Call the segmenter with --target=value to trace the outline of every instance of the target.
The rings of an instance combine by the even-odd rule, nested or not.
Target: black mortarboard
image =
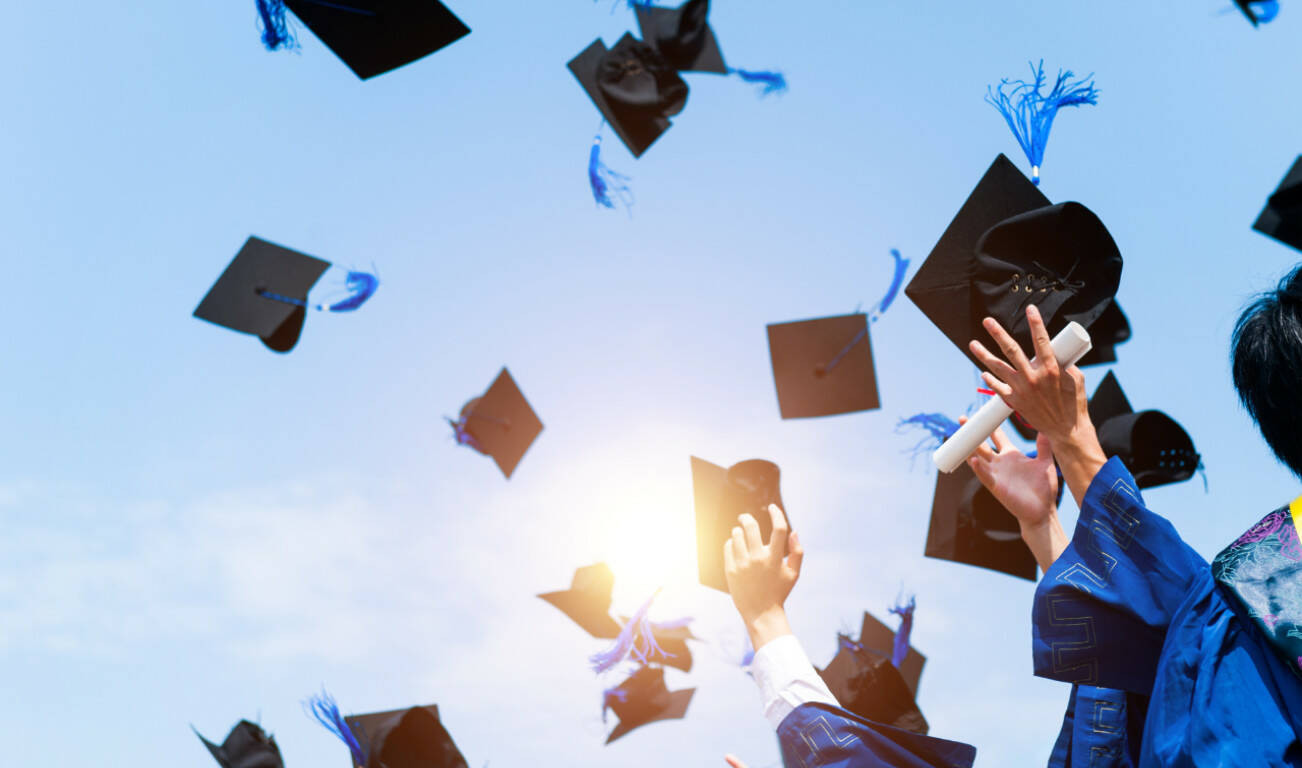
[[[482,453],[491,455],[505,476],[509,479],[525,453],[543,429],[543,425],[512,378],[505,366],[489,389],[482,396],[467,403],[460,412],[463,429],[473,438],[475,447]]]
[[[613,690],[607,693],[606,704],[619,717],[619,722],[607,738],[607,745],[636,728],[656,721],[684,718],[696,688],[669,691],[664,684],[664,668],[643,666]]]
[[[468,34],[470,30],[439,0],[284,0],[286,6],[360,78],[364,80],[408,64],[440,49]]]
[[[1117,302],[1113,300],[1094,322],[1089,329],[1091,349],[1075,364],[1079,367],[1115,363],[1117,359],[1115,350],[1115,346],[1128,341],[1132,334],[1128,320]]]
[[[571,588],[567,590],[540,594],[538,596],[562,611],[595,638],[614,639],[619,635],[620,626],[609,613],[612,600],[613,574],[605,562],[578,568],[573,576]]]
[[[367,765],[361,766],[354,761],[354,768],[467,768],[467,763],[441,722],[437,705],[429,705],[362,715],[349,715],[345,721],[367,754]]]
[[[1033,355],[1025,313],[1026,306],[1033,303],[1040,309],[1051,336],[1073,320],[1088,329],[1115,295],[1123,265],[1120,253],[1100,219],[1082,205],[1071,202],[1054,205],[1002,154],[993,162],[906,288],[906,294],[939,329],[978,367],[982,367],[968,349],[969,340],[989,340],[980,322],[991,315],[1021,343],[1028,356]]]
[[[1089,413],[1106,456],[1119,456],[1141,489],[1188,480],[1200,466],[1200,458],[1187,432],[1173,419],[1161,411],[1151,410],[1135,413],[1114,375],[1110,370],[1090,400]]]
[[[841,706],[863,718],[925,735],[930,728],[916,705],[914,697],[900,672],[891,662],[890,654],[876,651],[844,635],[839,635],[837,655],[819,673],[837,701]]]
[[[1268,200],[1267,204],[1253,224],[1253,229],[1296,249],[1302,250],[1302,156],[1299,156],[1277,188]]]
[[[1034,581],[1038,564],[1022,539],[1018,520],[1000,504],[981,483],[970,467],[965,462],[952,473],[938,473],[931,517],[924,554],[929,557],[944,559],[997,571]]]
[[[689,0],[676,8],[667,8],[637,3],[634,8],[643,40],[656,47],[669,63],[678,71],[696,71],[727,74],[728,70],[714,33],[708,22],[709,0]]]
[[[268,348],[278,352],[288,352],[297,344],[305,319],[307,294],[320,277],[330,266],[329,262],[251,236],[194,311],[194,316],[233,330],[258,336]]]
[[[261,727],[246,720],[241,720],[232,729],[221,745],[213,744],[196,731],[195,732],[222,768],[284,768],[283,759],[274,738],[266,734]]]
[[[771,462],[757,459],[740,462],[727,469],[695,457],[691,457],[698,551],[698,573],[701,584],[728,592],[723,564],[723,547],[742,513],[750,513],[759,525],[764,543],[768,545],[772,526],[768,505],[777,504],[790,525],[785,506],[781,499],[779,467]]]
[[[626,33],[609,51],[599,38],[568,63],[569,68],[607,121],[612,126],[633,155],[638,158],[671,125],[669,117],[678,114],[686,103],[688,87],[681,77],[656,49]]]
[[[824,416],[880,408],[867,315],[855,314],[767,325],[771,359],[781,416],[785,419]]]
[[[893,653],[896,632],[867,612],[864,612],[859,642],[866,648],[877,651],[890,657]],[[916,697],[926,657],[910,645],[906,656],[898,669],[913,696]]]

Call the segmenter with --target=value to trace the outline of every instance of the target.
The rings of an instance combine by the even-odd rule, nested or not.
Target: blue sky
[[[11,76],[0,134],[0,222],[7,237],[0,459],[0,710],[11,764],[211,766],[188,724],[219,740],[239,717],[257,718],[278,737],[289,766],[346,765],[344,748],[301,713],[300,700],[325,684],[353,712],[435,702],[471,765],[718,765],[727,751],[763,766],[778,759],[752,683],[732,665],[741,632],[726,596],[694,586],[690,454],[723,464],[758,456],[779,462],[790,515],[809,553],[790,608],[795,628],[818,665],[865,608],[881,615],[902,587],[919,595],[914,644],[929,657],[919,700],[935,734],[977,744],[981,766],[1042,764],[1057,731],[1067,687],[1030,676],[1030,583],[921,556],[934,477],[922,461],[911,467],[894,422],[917,411],[962,411],[974,382],[961,356],[905,298],[872,328],[882,410],[803,422],[778,419],[764,324],[848,312],[876,301],[890,279],[890,247],[919,263],[997,152],[1026,166],[1002,120],[982,99],[987,84],[1025,73],[1030,58],[1096,75],[1100,105],[1059,115],[1043,168],[1049,198],[1084,202],[1105,220],[1127,260],[1119,295],[1135,331],[1115,370],[1136,408],[1160,407],[1186,425],[1206,459],[1209,481],[1153,490],[1146,497],[1208,558],[1256,519],[1298,493],[1232,397],[1226,341],[1240,306],[1293,265],[1297,253],[1249,230],[1254,217],[1299,150],[1295,8],[1257,31],[1213,0],[1182,6],[1127,2],[714,2],[712,21],[731,65],[784,70],[791,92],[763,100],[737,79],[689,74],[690,101],[669,132],[637,162],[608,136],[606,162],[634,178],[633,216],[593,208],[584,167],[599,116],[563,64],[599,34],[612,44],[633,19],[607,2],[452,2],[473,34],[432,57],[363,84],[306,30],[300,53],[265,53],[248,2],[121,1],[70,6],[29,3],[10,8],[0,56]],[[604,748],[597,681],[583,664],[594,643],[534,594],[566,586],[575,567],[605,559],[616,572],[615,610],[628,612],[662,584],[664,616],[691,613],[702,636],[691,675],[669,672],[670,686],[699,688],[686,720],[650,726]],[[347,266],[377,266],[384,283],[371,303],[353,316],[311,316],[299,347],[287,357],[189,316],[204,292],[250,233]],[[485,387],[506,363],[547,426],[509,484],[488,459],[454,446],[442,418]]]

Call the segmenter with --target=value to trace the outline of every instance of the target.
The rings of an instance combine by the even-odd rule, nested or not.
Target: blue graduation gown
[[[1038,585],[1033,606],[1033,655],[1036,675],[1086,686],[1100,686],[1150,698],[1142,730],[1131,723],[1105,726],[1125,730],[1110,737],[1139,744],[1139,768],[1166,766],[1302,766],[1302,683],[1283,663],[1250,619],[1240,615],[1213,580],[1207,562],[1182,541],[1170,523],[1145,508],[1134,480],[1117,458],[1110,459],[1090,484],[1071,543]],[[1092,766],[1090,755],[1072,750],[1070,766]],[[1077,702],[1076,717],[1083,715]]]
[[[977,752],[973,746],[927,736],[860,718],[847,710],[820,703],[806,703],[793,710],[780,724],[778,734],[784,765],[788,768],[971,768]]]
[[[1139,736],[1142,732],[1148,697],[1120,690],[1073,684],[1062,727],[1048,763],[1048,768],[1134,768],[1139,762]]]

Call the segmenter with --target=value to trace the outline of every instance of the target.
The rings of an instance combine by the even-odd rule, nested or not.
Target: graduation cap
[[[263,41],[267,48],[292,47],[294,42],[285,23],[283,10],[287,7],[360,78],[364,80],[412,62],[438,50],[471,32],[447,7],[437,0],[257,0],[263,28]]]
[[[609,613],[612,600],[613,574],[605,562],[578,568],[573,576],[571,588],[567,590],[540,594],[538,596],[558,608],[578,624],[594,638],[613,639],[618,636],[621,627]]]
[[[867,314],[855,314],[767,325],[771,360],[781,416],[785,419],[822,416],[876,409],[880,407]]]
[[[468,768],[465,759],[440,721],[437,704],[368,714],[347,716],[346,723],[368,756],[365,765],[353,759],[354,768]]]
[[[509,479],[525,453],[543,429],[543,425],[512,378],[505,366],[488,390],[482,396],[468,401],[461,411],[457,422],[449,419],[459,442],[493,458],[505,476]]]
[[[1127,318],[1115,298],[1094,322],[1089,330],[1092,348],[1075,364],[1079,367],[1115,363],[1117,359],[1115,346],[1127,341],[1133,336]]]
[[[688,93],[687,84],[656,48],[626,33],[609,51],[600,39],[596,40],[568,63],[569,68],[602,114],[634,156],[638,157],[661,135],[670,127],[670,117],[679,113],[685,105]]]
[[[648,4],[635,4],[634,9],[643,40],[657,48],[671,66],[680,71],[693,71],[725,74],[729,72],[714,33],[708,22],[709,0],[689,0],[676,8],[659,7]]]
[[[723,564],[723,547],[742,513],[749,513],[757,520],[764,544],[769,544],[772,525],[768,504],[777,504],[790,524],[780,494],[780,471],[776,464],[765,460],[755,459],[740,462],[727,469],[696,457],[691,457],[698,551],[698,573],[701,584],[728,592]]]
[[[609,744],[636,728],[658,721],[684,718],[696,688],[668,691],[664,682],[664,668],[643,666],[618,686],[606,692],[605,707],[617,714],[619,721],[604,743]]]
[[[1269,198],[1266,205],[1253,225],[1253,229],[1296,249],[1302,250],[1302,156],[1299,156],[1277,188]]]
[[[297,344],[306,316],[308,293],[320,277],[330,266],[329,262],[251,236],[194,311],[194,316],[236,331],[258,336],[267,347],[278,352],[288,352]]]
[[[838,636],[838,652],[826,667],[818,671],[837,701],[844,708],[863,718],[917,733],[926,734],[930,728],[916,704],[914,695],[899,670],[892,664],[890,654],[867,647],[862,640],[856,641],[843,634]]]
[[[1107,307],[1118,288],[1122,265],[1121,254],[1101,221],[1085,207],[1074,202],[1052,205],[1002,153],[985,173],[906,288],[906,295],[978,368],[982,367],[968,349],[969,340],[989,338],[981,324],[984,317],[993,316],[1021,345],[1029,357],[1034,354],[1025,314],[1027,305],[1037,305],[1051,337],[1073,320],[1088,329]]]
[[[924,553],[928,557],[949,560],[992,570],[1033,581],[1036,576],[1037,564],[1030,550],[1022,540],[1018,521],[982,484],[970,467],[965,462],[952,473],[938,473],[932,511]],[[1062,482],[1059,486],[1059,502],[1062,494]]]
[[[896,632],[867,612],[864,612],[859,641],[864,647],[885,655],[889,658],[893,654]],[[911,694],[916,697],[923,668],[927,659],[910,644],[906,656],[898,668]]]
[[[195,732],[217,762],[223,768],[284,768],[282,757],[274,738],[266,734],[261,727],[246,720],[241,720],[232,729],[221,745],[217,745],[209,741],[195,730]]]
[[[1106,456],[1119,456],[1141,489],[1188,480],[1199,469],[1200,458],[1187,432],[1173,419],[1161,411],[1151,410],[1135,413],[1113,373],[1109,371],[1089,401],[1089,413]]]

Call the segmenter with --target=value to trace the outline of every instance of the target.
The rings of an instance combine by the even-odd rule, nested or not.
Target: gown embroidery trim
[[[1271,512],[1216,557],[1212,564],[1212,574],[1215,580],[1249,617],[1276,653],[1297,676],[1302,678],[1302,541],[1299,537],[1299,523],[1302,516],[1302,495],[1289,505]]]

